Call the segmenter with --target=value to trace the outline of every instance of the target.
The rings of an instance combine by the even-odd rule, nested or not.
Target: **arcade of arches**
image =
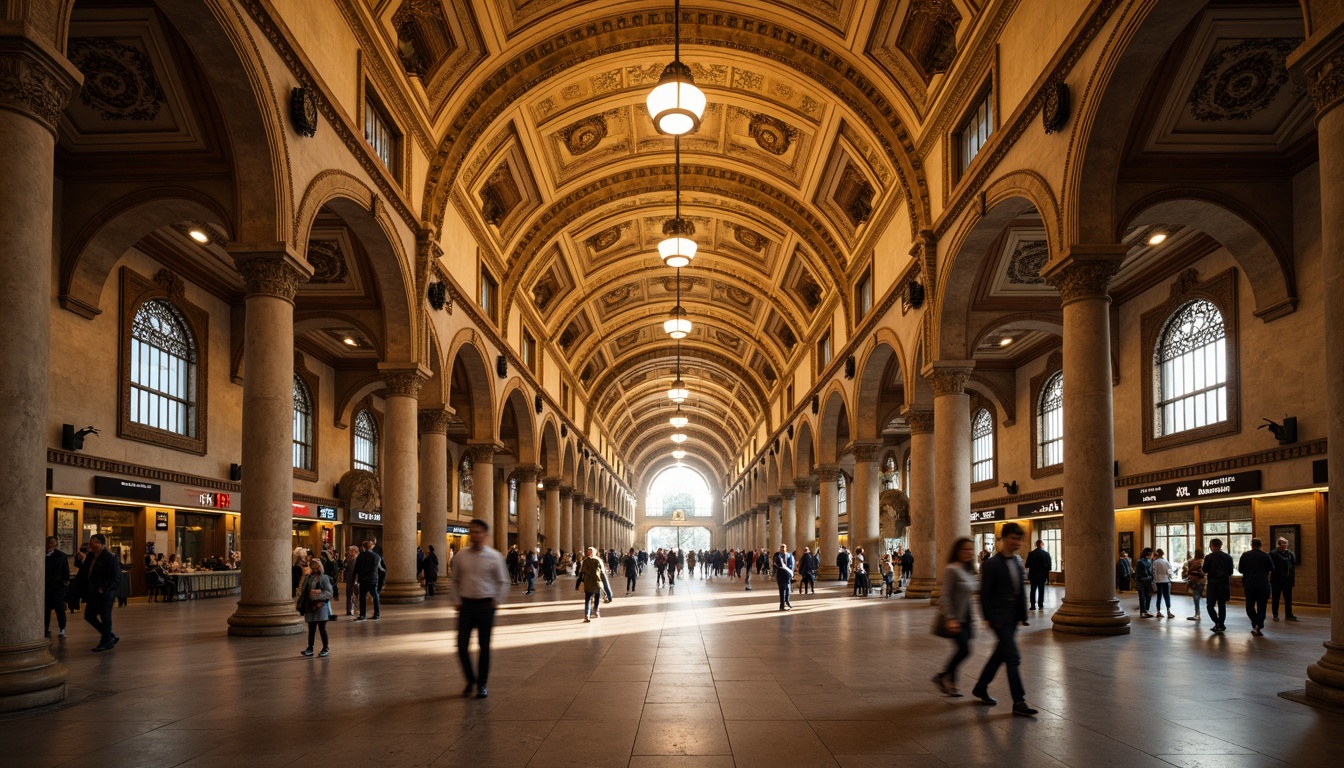
[[[1284,669],[1311,703],[1344,707],[1344,500],[1327,492],[1343,466],[1327,449],[1344,438],[1344,303],[1329,300],[1344,284],[1344,5],[1336,0],[1175,2],[1142,0],[687,0],[675,14],[672,0],[327,0],[0,0],[0,282],[6,299],[0,364],[0,712],[45,707],[88,685],[43,634],[42,536],[69,552],[100,531],[125,563],[130,612],[142,605],[146,552],[209,560],[240,552],[243,568],[219,588],[238,597],[216,627],[229,643],[302,631],[291,597],[292,550],[376,539],[386,559],[388,612],[418,610],[417,547],[460,547],[470,518],[489,520],[496,548],[646,547],[666,510],[648,508],[658,474],[677,465],[705,483],[684,524],[707,531],[712,548],[820,548],[822,582],[836,577],[836,550],[910,547],[917,563],[900,611],[939,603],[941,556],[960,535],[990,547],[1003,523],[1017,521],[1052,552],[1059,602],[1046,621],[1063,650],[1126,640],[1139,620],[1115,589],[1118,551],[1160,546],[1179,558],[1219,536],[1237,551],[1285,536],[1299,557],[1294,598],[1316,618],[1293,628],[1325,646]],[[709,102],[693,131],[674,139],[655,130],[645,99],[677,55]],[[659,240],[675,215],[699,250],[680,270],[659,260]],[[682,339],[664,333],[668,317],[691,321]],[[688,391],[679,407],[667,396],[675,379]]]

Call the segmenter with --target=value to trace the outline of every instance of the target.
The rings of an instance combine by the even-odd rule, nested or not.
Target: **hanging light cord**
[[[675,163],[674,167],[675,185],[675,219],[680,221],[680,142],[680,136],[674,136]]]
[[[674,60],[679,62],[679,44],[680,4],[679,0],[674,0]]]

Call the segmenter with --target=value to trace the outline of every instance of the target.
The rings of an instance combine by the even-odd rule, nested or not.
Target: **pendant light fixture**
[[[689,419],[682,413],[680,405],[678,405],[676,412],[669,420],[669,423],[675,428],[680,429],[684,427],[689,423]]]
[[[686,337],[692,331],[692,323],[687,317],[687,313],[680,303],[681,284],[680,279],[680,269],[676,273],[676,304],[670,313],[669,319],[663,322],[663,330],[673,338],[678,340]]]
[[[680,0],[674,0],[674,59],[664,70],[657,85],[647,97],[646,104],[657,131],[662,134],[678,136],[698,129],[707,101],[705,94],[694,83],[690,68],[679,60]]]
[[[673,442],[679,445],[685,442],[688,438],[686,434],[678,432],[673,434],[671,438]]]
[[[695,256],[698,246],[691,238],[695,233],[694,224],[681,216],[680,200],[680,137],[674,138],[675,155],[675,216],[663,224],[663,231],[665,238],[658,245],[660,257],[667,266],[679,269],[688,265]]]
[[[679,461],[685,457],[687,452],[679,448],[672,452],[673,458]]]
[[[689,391],[686,386],[680,375],[680,342],[678,339],[676,351],[676,377],[668,391],[668,398],[679,406],[689,397]]]

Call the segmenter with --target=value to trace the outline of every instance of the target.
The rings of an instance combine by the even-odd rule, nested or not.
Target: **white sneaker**
[[[58,637],[63,638],[67,637],[66,630],[64,629],[60,629],[59,632]]]

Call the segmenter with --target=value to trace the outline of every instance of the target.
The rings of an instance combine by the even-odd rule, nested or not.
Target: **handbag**
[[[949,631],[946,622],[946,618],[941,612],[935,613],[932,631],[932,633],[938,637],[951,639],[956,637],[957,635]]]

